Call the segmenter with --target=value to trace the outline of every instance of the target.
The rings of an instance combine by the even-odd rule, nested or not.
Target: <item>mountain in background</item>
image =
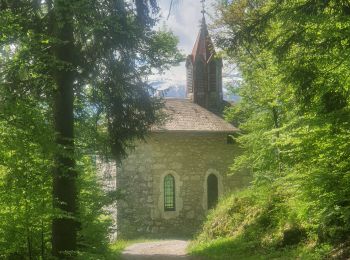
[[[151,82],[150,83],[151,87],[155,90],[155,95],[159,97],[170,98],[182,98],[182,99],[186,98],[186,83],[182,80],[178,80],[178,81],[171,79],[161,79],[159,80],[155,80]],[[224,100],[236,102],[239,101],[240,97],[236,95],[230,93],[227,86],[232,86],[236,87],[239,86],[240,82],[240,78],[234,78],[233,81],[231,77],[231,83],[226,83],[223,87]]]
[[[182,81],[176,81],[168,79],[163,79],[159,80],[153,81],[150,84],[152,88],[154,88],[156,97],[157,96],[162,97],[185,98],[186,98],[186,87],[184,82]]]

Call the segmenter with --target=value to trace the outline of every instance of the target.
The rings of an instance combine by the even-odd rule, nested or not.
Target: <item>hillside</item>
[[[325,259],[347,259],[349,253],[346,249],[346,244],[338,243],[332,244],[328,242],[322,241],[320,237],[312,224],[298,217],[298,202],[290,199],[287,192],[279,190],[260,187],[261,188],[250,188],[241,192],[232,194],[220,202],[217,208],[210,213],[202,229],[190,247],[190,252],[194,255],[207,257],[210,259]]]
[[[350,184],[349,163],[350,137],[349,60],[346,55],[349,51],[350,5],[348,1],[313,1],[309,0],[293,1],[237,1],[225,2],[221,9],[221,16],[216,23],[227,29],[227,35],[217,34],[217,39],[231,59],[237,62],[243,80],[237,94],[242,98],[239,103],[226,111],[226,118],[236,123],[242,134],[235,139],[243,150],[242,155],[232,159],[231,174],[241,169],[248,169],[253,175],[252,188],[237,194],[233,194],[221,202],[216,210],[212,212],[191,248],[193,254],[206,255],[213,259],[349,259],[350,209],[349,191]]]

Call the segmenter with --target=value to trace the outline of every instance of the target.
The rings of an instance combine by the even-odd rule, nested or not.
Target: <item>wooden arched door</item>
[[[212,174],[210,174],[207,179],[207,201],[208,209],[211,209],[215,207],[218,201],[218,179],[216,175]]]

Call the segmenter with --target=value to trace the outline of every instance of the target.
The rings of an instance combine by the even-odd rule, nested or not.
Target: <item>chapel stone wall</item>
[[[232,163],[234,157],[239,153],[237,145],[227,144],[227,134],[209,133],[168,133],[152,133],[146,141],[138,145],[123,162],[117,174],[117,186],[121,189],[124,196],[118,203],[118,236],[126,238],[151,235],[178,236],[189,236],[194,234],[201,224],[207,212],[207,201],[206,180],[209,174],[215,174],[219,181],[219,196],[224,196],[228,191],[239,189],[249,184],[250,178],[248,174],[243,172],[227,177],[228,168]],[[176,211],[164,211],[164,198],[163,179],[168,174],[173,175],[175,179]]]

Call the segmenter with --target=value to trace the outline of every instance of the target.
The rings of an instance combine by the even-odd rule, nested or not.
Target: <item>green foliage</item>
[[[304,235],[297,231],[303,230],[302,225],[308,226],[306,222],[301,222],[297,217],[299,208],[294,206],[294,202],[290,198],[288,192],[280,191],[275,188],[269,189],[262,187],[253,187],[241,192],[231,195],[220,202],[217,208],[210,213],[203,227],[203,229],[194,242],[192,242],[189,249],[192,255],[206,256],[210,259],[320,259],[329,253],[331,246],[327,244],[322,244],[316,245],[314,236],[308,233]],[[286,247],[286,234],[293,234],[293,240],[289,237],[289,243]]]
[[[123,157],[135,138],[143,138],[151,125],[159,120],[158,111],[163,103],[150,95],[151,90],[146,81],[149,75],[179,62],[182,58],[177,49],[177,40],[173,33],[153,30],[158,9],[155,0],[145,1],[82,0],[76,1],[60,0],[48,1],[1,0],[0,5],[0,258],[31,259],[48,258],[51,253],[52,232],[50,225],[53,218],[61,217],[72,218],[80,223],[78,243],[80,256],[101,256],[108,253],[108,231],[110,220],[104,207],[116,201],[115,193],[111,195],[101,190],[91,158],[92,155],[118,158]],[[68,173],[78,173],[79,210],[77,214],[72,210],[74,217],[52,207],[53,176],[54,168],[62,174],[58,179]],[[65,138],[61,131],[73,128],[72,117],[74,122],[74,137]],[[62,90],[69,90],[74,97],[58,100]],[[62,118],[63,114],[71,105],[74,109],[71,117]],[[68,179],[74,188],[75,177]],[[72,191],[63,188],[61,194]],[[75,197],[68,202],[75,205]],[[54,199],[56,205],[62,202]]]
[[[244,149],[244,153],[233,162],[232,173],[242,168],[248,168],[253,174],[254,180],[250,196],[237,195],[239,199],[228,198],[210,217],[198,239],[197,247],[203,254],[207,249],[209,255],[214,254],[212,250],[228,250],[227,255],[236,253],[234,246],[238,247],[238,255],[251,254],[253,260],[261,249],[263,259],[274,258],[304,258],[318,259],[323,256],[334,246],[346,244],[350,233],[349,180],[349,87],[349,23],[350,6],[347,1],[315,1],[311,0],[291,1],[260,0],[256,1],[237,0],[224,3],[221,8],[223,18],[218,22],[226,28],[226,33],[218,36],[218,40],[227,53],[238,66],[242,74],[243,82],[237,91],[242,98],[238,104],[226,111],[227,119],[237,123],[242,132],[237,141]],[[287,246],[301,240],[306,234],[306,240],[298,246]],[[287,250],[279,256],[270,255],[270,249],[280,252]],[[349,253],[344,253],[341,257],[347,258]],[[303,255],[305,250],[312,254]]]
[[[45,115],[37,105],[32,100],[28,99],[24,102],[20,101],[8,103],[2,103],[0,111],[0,151],[0,225],[0,257],[12,256],[22,258],[25,256],[33,257],[37,255],[46,255],[48,246],[50,240],[51,192],[50,188],[51,182],[51,178],[50,173],[52,165],[50,161],[50,157],[52,149],[52,140],[49,139],[51,133],[51,129],[45,122]],[[41,133],[40,137],[37,133]]]
[[[246,153],[236,160],[233,170],[243,167],[250,167],[254,175],[256,185],[279,183],[282,187],[291,191],[290,196],[302,202],[300,206],[304,211],[299,214],[312,225],[320,240],[345,240],[349,231],[349,209],[347,196],[349,188],[349,101],[348,96],[349,86],[348,57],[349,51],[347,47],[349,22],[348,16],[349,4],[345,2],[331,1],[319,2],[305,0],[301,1],[235,1],[222,7],[223,15],[222,22],[233,36],[220,39],[221,44],[226,47],[228,54],[238,62],[244,81],[239,92],[243,100],[226,114],[228,118],[239,117],[239,127],[245,132],[238,140],[245,149]]]
[[[55,147],[52,138],[52,130],[41,107],[33,103],[30,99],[23,103],[19,101],[17,103],[11,102],[2,104],[0,118],[7,118],[0,121],[1,134],[0,143],[1,150],[0,155],[1,166],[0,171],[0,258],[14,257],[15,259],[36,258],[47,258],[50,254],[51,230],[50,226],[53,212],[52,206],[51,183],[52,155]],[[108,247],[109,241],[108,233],[110,224],[110,218],[104,207],[117,199],[111,198],[101,189],[96,176],[96,171],[90,156],[82,155],[78,159],[78,170],[80,174],[80,199],[79,214],[82,225],[79,234],[79,250],[85,254],[105,255],[110,251]]]
[[[82,253],[83,256],[87,254],[90,255],[102,255],[109,251],[109,230],[112,221],[110,214],[107,210],[107,208],[113,200],[109,200],[107,192],[102,190],[100,182],[102,181],[96,175],[96,168],[93,164],[91,156],[83,156],[78,163],[78,170],[82,172],[79,173],[80,178],[79,182],[80,186],[80,203],[79,208],[80,210],[79,215],[81,224],[81,228],[78,233],[79,249]]]

